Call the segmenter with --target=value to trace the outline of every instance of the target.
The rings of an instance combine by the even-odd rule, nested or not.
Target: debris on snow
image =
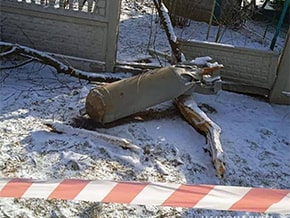
[[[140,152],[141,148],[139,146],[135,145],[126,139],[101,133],[94,131],[85,130],[85,129],[74,128],[70,126],[56,122],[50,122],[48,121],[43,123],[46,125],[53,130],[51,131],[62,134],[76,135],[80,135],[84,138],[88,138],[92,139],[95,138],[101,140],[103,140],[112,144],[119,146],[124,149],[129,149],[133,151]]]

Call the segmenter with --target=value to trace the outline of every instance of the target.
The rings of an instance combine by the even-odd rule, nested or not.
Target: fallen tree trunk
[[[206,138],[209,145],[211,155],[214,166],[216,170],[216,173],[219,178],[223,177],[225,172],[225,166],[224,162],[223,151],[220,140],[221,128],[215,123],[198,107],[196,103],[191,96],[186,96],[184,95],[175,99],[175,103],[178,108],[184,117],[195,129],[203,134]]]

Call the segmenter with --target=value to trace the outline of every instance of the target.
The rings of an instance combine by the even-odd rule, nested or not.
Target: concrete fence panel
[[[222,78],[224,82],[222,87],[225,89],[246,93],[258,94],[263,95],[268,95],[275,79],[279,55],[271,51],[266,51],[244,48],[237,47],[230,45],[225,45],[221,44],[197,41],[180,41],[182,51],[183,51],[188,60],[203,56],[209,56],[225,66],[221,71]]]
[[[45,0],[25,0],[21,1],[13,0],[1,0],[0,4],[1,8],[0,18],[1,22],[1,40],[24,45],[47,52],[53,53],[61,55],[76,57],[85,60],[91,60],[92,62],[99,63],[104,70],[112,70],[114,66],[116,57],[118,27],[120,8],[120,0],[95,0],[91,1],[75,0]]]

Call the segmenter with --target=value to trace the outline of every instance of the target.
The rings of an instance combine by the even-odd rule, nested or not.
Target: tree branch
[[[36,60],[34,58],[30,58],[30,59],[24,61],[16,65],[5,67],[0,67],[0,70],[4,70],[16,68],[23,66],[32,62]]]
[[[223,151],[220,140],[221,128],[215,123],[198,107],[196,103],[191,96],[182,96],[175,99],[175,103],[177,107],[186,120],[198,131],[204,134],[210,147],[210,151],[213,163],[216,170],[216,173],[219,178],[223,177],[225,172],[225,166],[224,162]]]
[[[89,81],[110,82],[115,81],[120,79],[122,79],[112,74],[108,75],[106,75],[103,73],[98,73],[88,72],[82,71],[71,66],[68,66],[64,64],[58,60],[52,57],[44,52],[24,46],[16,44],[8,43],[4,42],[0,42],[0,47],[5,47],[9,50],[4,52],[0,53],[0,58],[2,58],[13,55],[19,55],[32,58],[38,61],[51,66],[55,68],[58,73],[62,73],[82,79],[88,80]]]
[[[10,47],[9,45],[10,50],[0,53],[0,58],[6,57],[12,55],[14,55],[16,52],[16,47]]]
[[[174,32],[174,31],[167,8],[165,6],[162,2],[163,1],[159,0],[157,3],[157,0],[153,0],[154,4],[157,9],[158,13],[164,27],[167,37],[173,53],[178,63],[182,63],[186,61],[185,58],[184,54],[181,51],[177,43],[177,38]]]

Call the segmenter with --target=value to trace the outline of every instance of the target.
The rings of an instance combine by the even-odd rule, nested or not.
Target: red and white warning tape
[[[189,208],[199,208],[219,210],[239,211],[258,212],[286,214],[290,213],[290,190],[272,189],[243,187],[208,185],[193,185],[162,183],[149,183],[127,182],[99,181],[91,180],[69,179],[53,181],[38,181],[26,179],[0,179],[0,198],[36,198],[53,199],[76,200],[110,203],[119,203],[139,205],[154,205]]]

